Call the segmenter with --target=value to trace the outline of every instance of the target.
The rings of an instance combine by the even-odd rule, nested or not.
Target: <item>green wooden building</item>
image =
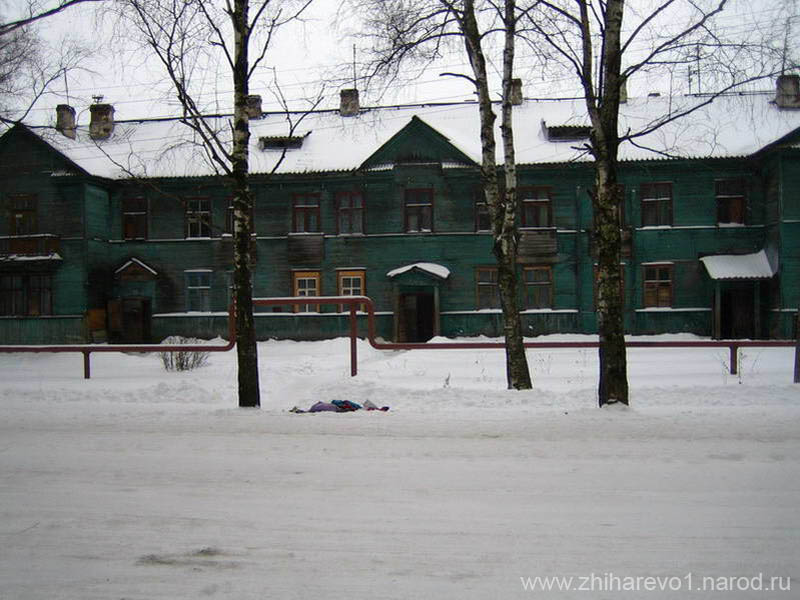
[[[60,105],[53,126],[14,125],[0,140],[0,344],[30,344],[99,341],[158,341],[171,333],[210,338],[226,332],[232,268],[231,195],[226,182],[179,119],[115,120],[111,104],[92,105],[90,124],[76,123],[74,109]],[[379,334],[388,340],[417,341],[437,336],[501,335],[502,329],[487,212],[480,191],[478,117],[475,103],[361,108],[350,92],[339,109],[302,114],[263,114],[256,96],[251,105],[251,185],[254,195],[254,295],[263,297],[365,294],[377,303]],[[622,147],[620,173],[624,191],[622,270],[627,331],[632,334],[687,332],[720,338],[791,338],[800,298],[800,85],[796,76],[783,76],[774,93],[723,97]],[[588,192],[593,184],[592,164],[585,151],[587,123],[581,102],[568,100],[524,100],[515,110],[519,190],[519,296],[526,335],[595,332],[593,222]],[[347,315],[333,306],[291,305],[258,311],[256,321],[259,338],[315,339],[344,335],[348,331]],[[621,130],[638,130],[709,98],[688,96],[631,99],[622,107]],[[214,116],[207,121],[225,135],[230,117]]]

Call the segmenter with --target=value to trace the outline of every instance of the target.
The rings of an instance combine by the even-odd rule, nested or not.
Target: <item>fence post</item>
[[[90,351],[83,351],[84,374],[84,379],[90,379]]]
[[[351,377],[355,377],[357,374],[357,338],[358,332],[356,310],[357,306],[354,302],[349,303],[350,323],[350,349],[351,371]]]
[[[795,349],[794,378],[794,383],[800,383],[800,310],[799,308],[796,318],[796,330],[795,334],[796,338]]]
[[[730,375],[737,375],[738,371],[738,347],[734,344],[730,344]]]

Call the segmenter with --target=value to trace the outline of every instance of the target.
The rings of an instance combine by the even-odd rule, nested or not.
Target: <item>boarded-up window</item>
[[[205,197],[195,197],[186,200],[186,218],[187,238],[207,238],[211,237],[211,206],[210,199]]]
[[[648,265],[644,266],[644,307],[671,307],[673,294],[673,264],[662,264],[660,265]]]
[[[10,226],[9,230],[11,235],[29,235],[38,233],[37,198],[33,195],[14,195],[9,198],[10,218]]]
[[[642,226],[671,226],[673,218],[672,205],[672,182],[659,182],[657,183],[645,183],[641,185],[640,190],[642,221]]]
[[[522,227],[548,227],[552,226],[552,188],[545,186],[536,186],[534,187],[523,187],[519,188],[518,195],[522,209]]]
[[[52,276],[43,274],[0,274],[0,316],[39,316],[52,314]]]
[[[550,266],[534,266],[524,268],[524,277],[526,301],[526,308],[533,309],[552,308],[553,289],[552,270]]]
[[[338,192],[336,196],[337,214],[337,225],[339,234],[359,234],[364,232],[364,201],[363,194],[359,191],[351,191],[349,192]]]
[[[299,297],[315,297],[320,295],[320,271],[299,271],[293,273],[293,295]],[[319,304],[298,304],[293,307],[294,312],[319,312]]]
[[[122,200],[122,215],[123,239],[128,240],[143,240],[147,238],[147,199],[142,197],[126,198]]]
[[[320,232],[320,193],[298,193],[293,195],[292,231],[295,233],[316,233]]]
[[[715,181],[715,190],[717,213],[717,222],[720,224],[745,224],[746,201],[745,186],[743,179],[727,179]]]
[[[500,299],[498,281],[498,271],[496,267],[480,267],[476,269],[476,303],[478,309],[493,308],[500,308]]]

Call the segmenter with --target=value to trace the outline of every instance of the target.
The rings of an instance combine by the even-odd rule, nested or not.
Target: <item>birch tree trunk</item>
[[[599,374],[598,397],[599,405],[618,403],[628,404],[627,362],[624,335],[624,298],[620,262],[621,248],[620,213],[622,200],[617,178],[619,140],[618,125],[621,85],[621,35],[624,0],[607,0],[603,43],[602,78],[599,87],[599,106],[592,92],[586,92],[587,106],[592,123],[592,145],[595,162],[595,185],[592,199],[595,219],[595,237],[598,258],[597,275],[597,304],[596,308],[599,339]],[[591,64],[591,56],[587,0],[581,0],[581,14],[584,31],[584,60]]]
[[[248,55],[249,35],[249,0],[235,0],[231,15],[234,31],[234,60],[233,71],[234,93],[234,115],[232,161],[234,228],[234,290],[236,305],[236,344],[238,364],[239,407],[260,407],[260,397],[257,348],[253,314],[251,262],[251,217],[252,199],[248,183],[249,161],[249,117],[247,111],[247,98],[249,91],[249,64]]]
[[[481,174],[486,201],[492,222],[493,242],[493,251],[498,267],[498,285],[503,316],[506,353],[507,384],[509,389],[528,389],[532,387],[523,340],[517,293],[516,259],[517,255],[516,203],[516,172],[514,156],[511,93],[514,50],[514,0],[506,0],[505,12],[506,28],[511,21],[512,32],[506,31],[504,57],[502,124],[506,189],[502,198],[500,196],[496,166],[496,144],[494,132],[495,114],[492,107],[480,32],[476,18],[473,0],[465,0],[464,5],[462,28],[466,49],[472,69],[479,102],[480,132],[482,151]]]

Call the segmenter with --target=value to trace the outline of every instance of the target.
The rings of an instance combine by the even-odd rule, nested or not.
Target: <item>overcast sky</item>
[[[112,39],[110,19],[98,25],[94,2],[71,9],[42,23],[41,34],[56,46],[64,36],[72,36],[94,46],[93,59],[85,64],[87,70],[72,73],[52,89],[55,93],[40,100],[28,119],[32,123],[46,124],[54,122],[54,105],[64,102],[74,105],[79,114],[79,123],[89,120],[84,114],[94,95],[102,95],[105,102],[114,103],[118,120],[174,115],[179,112],[177,103],[157,68],[148,63],[141,50],[125,51],[123,46]],[[356,27],[354,20],[337,18],[340,0],[315,0],[302,21],[279,30],[264,67],[256,75],[251,84],[251,93],[261,93],[265,110],[279,110],[279,105],[270,91],[274,66],[283,93],[293,108],[305,109],[307,99],[318,94],[323,82],[328,82],[322,108],[332,108],[338,105],[338,89],[351,86],[344,81],[330,82],[333,75],[343,77],[352,71],[353,45],[357,45],[356,62],[364,60],[363,43],[351,34]],[[362,104],[369,105],[393,103],[457,101],[474,98],[469,83],[463,80],[439,77],[440,71],[464,71],[467,67],[461,53],[447,58],[434,68],[421,74],[410,73],[409,80],[378,97],[377,91],[362,92]],[[729,30],[746,29],[751,15],[768,22],[791,16],[797,30],[796,0],[734,0],[734,9],[720,18],[720,25]],[[232,87],[229,74],[222,67],[218,73],[209,73],[204,99],[210,107],[225,112],[232,107]],[[546,80],[535,72],[527,72],[525,84],[525,95],[540,97],[567,95],[575,92],[574,81],[569,77]],[[631,95],[653,91],[668,93],[676,83],[660,77],[634,82]],[[518,51],[518,64],[522,72],[530,54],[524,48]],[[650,0],[631,0],[630,5],[646,3]]]

